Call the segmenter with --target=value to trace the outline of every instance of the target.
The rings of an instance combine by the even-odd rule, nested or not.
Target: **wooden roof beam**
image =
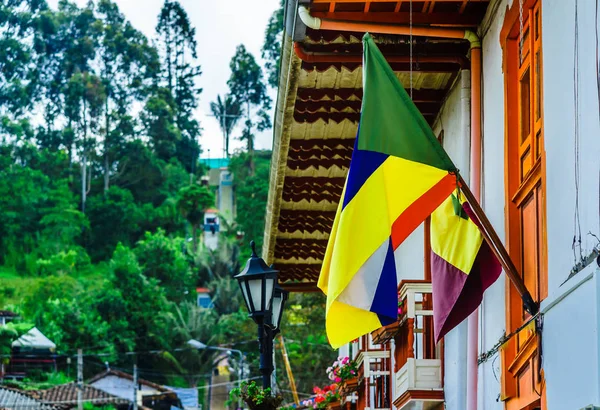
[[[340,88],[336,89],[332,88],[323,88],[319,89],[309,88],[298,88],[297,97],[300,101],[319,101],[326,98],[333,100],[336,99],[340,99],[345,100],[354,97],[358,99],[362,99],[363,92],[362,89],[346,88]],[[414,102],[433,102],[443,100],[446,94],[446,90],[430,89],[413,89],[412,92]],[[410,89],[405,90],[410,94]]]
[[[316,11],[311,14],[317,18],[346,21],[377,23],[409,24],[410,20],[410,13],[406,12],[376,12],[371,13],[353,12],[318,12]],[[436,25],[449,25],[457,27],[476,27],[483,16],[476,14],[468,14],[455,12],[437,13],[426,14],[413,12],[413,24],[418,25],[425,25],[429,24]]]
[[[314,52],[305,50],[301,43],[294,42],[294,50],[296,54],[302,61],[310,63],[362,63],[363,54],[352,54],[330,53]],[[432,63],[449,64],[455,64],[463,68],[469,67],[469,61],[464,55],[427,55],[423,56],[419,55],[412,58],[413,63],[424,64]],[[407,55],[386,55],[385,57],[388,63],[410,63],[411,57]]]
[[[283,282],[285,283],[280,282],[281,287],[289,292],[296,292],[307,293],[322,292],[317,286],[317,282]]]

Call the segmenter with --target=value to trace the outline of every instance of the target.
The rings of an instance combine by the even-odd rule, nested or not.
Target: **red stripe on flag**
[[[448,174],[405,209],[399,217],[395,221],[392,226],[391,236],[393,249],[397,249],[404,240],[453,192],[456,187],[456,176],[452,174]]]

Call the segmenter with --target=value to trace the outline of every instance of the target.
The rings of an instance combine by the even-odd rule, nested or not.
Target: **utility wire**
[[[581,231],[580,208],[579,202],[580,194],[580,141],[579,118],[580,114],[579,109],[579,37],[578,10],[578,0],[575,0],[574,27],[575,25],[574,40],[573,63],[574,99],[574,169],[575,191],[574,231],[572,247],[574,256],[574,264],[578,262],[576,250],[579,247],[579,261],[583,260],[582,239]]]
[[[489,350],[479,355],[478,364],[481,364],[487,361],[497,353],[503,345],[507,343],[510,339],[519,333],[528,326],[536,319],[542,315],[538,312],[514,331],[506,335],[502,336],[496,344]]]

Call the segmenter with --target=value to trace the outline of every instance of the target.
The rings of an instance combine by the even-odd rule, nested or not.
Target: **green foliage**
[[[226,94],[223,99],[218,95],[216,101],[210,103],[211,111],[215,117],[219,122],[220,127],[225,137],[225,153],[228,158],[229,156],[229,145],[231,132],[233,131],[242,116],[242,108],[240,103],[232,94]]]
[[[246,153],[241,153],[233,157],[230,163],[230,167],[234,175],[234,186],[236,191],[237,205],[237,212],[236,221],[239,229],[243,231],[247,242],[254,240],[257,245],[257,249],[261,249],[264,231],[267,197],[268,199],[270,164],[270,159],[271,153],[267,151],[260,151],[255,153],[255,174],[250,174],[247,164],[250,162],[250,155]],[[244,246],[241,250],[241,258],[244,262],[249,256],[251,252],[248,246]]]
[[[204,215],[204,211],[215,204],[215,199],[214,195],[207,187],[195,184],[181,188],[179,192],[179,196],[177,205],[180,212],[185,219],[192,225],[197,225],[203,222]]]
[[[134,200],[132,193],[128,190],[114,186],[109,188],[103,196],[98,195],[90,198],[88,205],[87,214],[90,221],[89,246],[93,260],[106,260],[113,252],[117,244],[120,242],[127,245],[132,245],[137,236],[139,229],[138,222],[141,218],[140,212]]]
[[[278,9],[274,11],[270,18],[265,32],[265,36],[263,46],[261,50],[261,55],[265,62],[265,68],[268,74],[268,84],[274,88],[278,87],[281,54],[283,27],[284,29],[284,0],[280,0],[280,4]]]
[[[39,376],[35,381],[27,377],[21,381],[15,380],[10,380],[10,385],[23,390],[35,390],[48,389],[58,385],[69,383],[74,381],[73,378],[69,377],[65,374],[61,372],[54,372],[50,373],[44,373]]]
[[[133,357],[124,352],[161,352],[136,356],[140,368],[152,368],[156,381],[200,386],[212,367],[215,352],[182,349],[191,337],[207,344],[243,349],[253,375],[258,371],[258,354],[255,339],[256,327],[246,313],[237,284],[233,278],[249,254],[248,246],[240,246],[238,230],[261,246],[268,188],[270,152],[254,151],[254,134],[271,126],[267,113],[271,103],[260,65],[242,44],[231,61],[230,91],[210,105],[229,141],[237,122],[244,121],[242,133],[248,151],[231,157],[237,212],[236,221],[221,220],[222,231],[217,249],[213,251],[197,245],[204,210],[215,205],[212,191],[195,183],[205,170],[198,166],[200,126],[194,116],[201,90],[196,84],[201,73],[196,54],[195,30],[180,3],[166,0],[158,18],[156,42],[152,42],[130,24],[113,0],[79,3],[59,0],[57,9],[50,9],[44,0],[11,0],[0,4],[0,243],[0,307],[17,312],[57,344],[58,353],[72,355],[77,348],[85,348],[92,368],[107,360],[116,367],[131,368]],[[332,352],[325,345],[323,299],[294,296],[283,323],[293,368],[301,391],[331,362]],[[274,14],[268,29],[267,69],[271,80],[278,53],[281,14]],[[202,310],[193,303],[195,286],[209,287],[215,308]],[[66,381],[63,376],[38,375],[37,380],[26,380],[21,387],[48,386]],[[0,343],[6,350],[21,331],[16,324],[0,328]],[[192,228],[193,250],[185,244]]]
[[[198,237],[197,230],[199,225],[203,223],[205,210],[215,204],[215,198],[212,192],[207,189],[209,188],[195,184],[180,189],[177,202],[177,206],[182,216],[188,221],[192,228],[192,237],[193,251],[195,254],[199,246],[197,245]]]
[[[248,153],[252,153],[254,149],[254,130],[262,131],[271,127],[271,122],[267,113],[271,106],[271,100],[267,93],[267,88],[263,78],[263,74],[253,55],[247,51],[243,44],[237,47],[235,55],[232,58],[230,63],[231,75],[227,83],[230,89],[230,93],[240,105],[241,109],[245,111],[246,117],[245,126],[241,139],[246,141]]]
[[[197,99],[202,90],[195,84],[201,73],[200,66],[195,63],[197,56],[196,48],[195,29],[192,25],[185,10],[178,1],[166,0],[160,12],[156,29],[159,39],[159,51],[164,61],[162,76],[163,85],[172,97],[173,121],[179,132],[179,136],[175,144],[175,155],[180,162],[191,174],[195,173],[200,150],[197,140],[200,135],[200,125],[194,117],[194,110],[198,107]]]
[[[189,263],[182,251],[184,243],[181,238],[173,239],[166,237],[164,231],[159,229],[156,234],[146,233],[143,240],[139,241],[134,251],[141,267],[141,273],[148,279],[155,279],[160,286],[164,289],[169,300],[180,302],[186,299],[186,295],[191,292],[194,284],[192,278]]]
[[[283,402],[283,397],[279,395],[273,396],[270,388],[264,389],[256,385],[256,382],[252,381],[250,383],[246,382],[242,382],[240,386],[235,388],[230,391],[230,403],[236,401],[240,398],[252,409],[275,409]]]
[[[298,390],[305,392],[312,391],[313,386],[322,386],[330,383],[325,370],[338,356],[337,351],[333,350],[328,343],[325,331],[325,295],[318,293],[308,293],[304,294],[292,293],[287,303],[282,320],[282,334],[286,342],[287,351]],[[287,377],[280,352],[277,352],[278,356],[276,361],[278,378],[282,379],[280,383],[288,383]]]
[[[13,323],[11,322],[3,326],[0,326],[0,355],[2,356],[1,360],[6,364],[8,361],[7,355],[10,355],[12,342],[18,339],[19,337],[33,328],[33,325],[26,323]]]

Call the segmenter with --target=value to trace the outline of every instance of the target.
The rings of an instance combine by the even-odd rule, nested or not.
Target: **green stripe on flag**
[[[429,125],[414,104],[368,33],[363,36],[364,49],[363,74],[363,95],[358,144],[359,149],[382,153],[429,165],[441,169],[452,171],[456,170],[454,165],[433,134]]]

